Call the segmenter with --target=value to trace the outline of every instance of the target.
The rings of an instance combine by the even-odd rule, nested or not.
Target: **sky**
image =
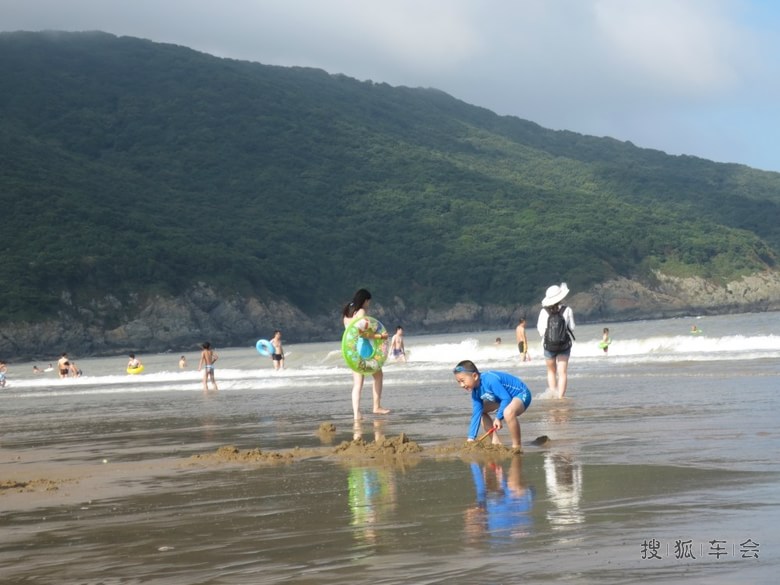
[[[471,104],[538,123],[543,127],[629,141],[638,146],[780,172],[780,7],[774,0],[65,0],[0,0],[0,30],[97,30],[186,46],[209,54],[275,65],[314,67],[360,79],[404,86],[437,88]]]

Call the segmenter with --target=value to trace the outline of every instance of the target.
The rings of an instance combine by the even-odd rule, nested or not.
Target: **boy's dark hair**
[[[453,370],[453,373],[458,373],[462,372],[467,373],[475,373],[479,374],[479,371],[475,364],[470,360],[462,360],[457,364]]]

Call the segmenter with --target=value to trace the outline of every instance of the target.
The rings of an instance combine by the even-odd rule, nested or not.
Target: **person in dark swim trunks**
[[[71,364],[68,359],[67,353],[62,353],[57,365],[59,376],[61,378],[65,378],[69,376],[73,368]]]
[[[521,317],[516,328],[516,340],[518,345],[518,349],[523,362],[528,361],[531,359],[528,353],[528,344],[525,327],[526,327],[526,318]]]
[[[396,331],[391,340],[390,349],[393,358],[397,361],[399,360],[405,363],[407,361],[404,343],[404,332],[402,326],[398,324]]]
[[[274,331],[273,336],[270,342],[274,349],[274,350],[271,356],[275,370],[284,369],[284,354],[281,337],[281,331],[277,329]]]

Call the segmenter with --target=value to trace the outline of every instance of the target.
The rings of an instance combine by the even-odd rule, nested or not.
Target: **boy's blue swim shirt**
[[[527,409],[531,402],[531,393],[527,386],[518,378],[508,373],[495,371],[480,372],[480,385],[472,390],[471,395],[473,409],[468,438],[475,439],[478,433],[483,409],[483,400],[500,404],[495,415],[499,420],[503,420],[503,414],[505,409],[515,397],[519,398]]]

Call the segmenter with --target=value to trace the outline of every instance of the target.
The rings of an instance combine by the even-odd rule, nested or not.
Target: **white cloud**
[[[548,127],[619,138],[644,146],[777,168],[780,157],[767,146],[780,131],[779,49],[777,36],[779,5],[761,0],[226,0],[1,0],[0,29],[29,29],[98,30],[184,45],[213,54],[274,64],[318,67],[336,73],[398,85],[437,87],[471,103],[531,120]]]
[[[723,4],[717,1],[639,0],[628,2],[620,0],[597,0],[594,5],[597,28],[594,33],[606,38],[606,58],[619,66],[621,73],[635,83],[641,80],[643,86],[651,85],[660,86],[673,95],[688,94],[701,95],[709,92],[727,90],[736,86],[740,80],[739,67],[749,59],[747,38],[730,20]]]

